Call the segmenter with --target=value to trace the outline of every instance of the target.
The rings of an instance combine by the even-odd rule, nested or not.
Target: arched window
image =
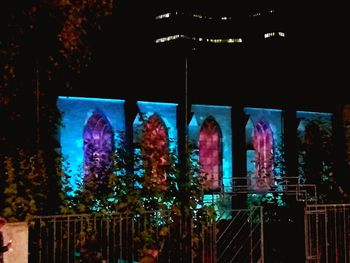
[[[254,143],[255,155],[255,170],[256,178],[254,187],[260,189],[268,189],[272,186],[273,174],[274,153],[273,144],[274,144],[273,139],[273,134],[269,124],[263,121],[259,121],[255,126],[253,139]]]
[[[84,169],[86,175],[92,175],[96,178],[103,180],[106,174],[111,167],[112,160],[112,156],[114,151],[114,135],[112,127],[108,120],[104,114],[98,110],[95,110],[92,115],[88,119],[84,128],[83,134],[84,142]],[[85,181],[88,178],[84,178]]]
[[[199,161],[202,170],[202,174],[206,179],[210,190],[220,190],[221,185],[222,173],[222,147],[221,142],[222,136],[220,128],[216,121],[213,118],[209,117],[204,122],[200,130],[199,137]]]
[[[147,175],[151,175],[148,177],[150,179],[152,184],[161,185],[165,183],[166,179],[166,169],[169,164],[169,149],[168,134],[167,129],[162,120],[158,115],[154,114],[143,124],[141,146],[142,157],[145,171]]]

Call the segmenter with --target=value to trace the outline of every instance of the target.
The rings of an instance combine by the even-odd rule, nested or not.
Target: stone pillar
[[[4,263],[28,263],[28,224],[25,222],[19,222],[15,223],[7,223],[4,227],[4,240],[5,244],[10,240],[12,240],[12,245],[10,250],[4,253]]]

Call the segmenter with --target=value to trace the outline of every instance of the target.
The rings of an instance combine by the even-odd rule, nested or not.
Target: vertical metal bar
[[[131,241],[132,239],[131,244],[131,258],[132,262],[135,261],[135,255],[134,257],[135,252],[134,254],[135,246],[134,239],[133,237],[135,237],[135,224],[134,220],[131,219],[131,230],[132,238]]]
[[[348,230],[346,222],[347,222],[346,219],[346,214],[347,210],[344,204],[343,205],[343,221],[344,229],[343,233],[344,245],[343,244],[344,252],[344,262],[347,263],[348,261],[347,252],[348,254],[347,247],[347,237],[346,237],[348,233]]]
[[[86,233],[83,232],[86,232],[85,227],[85,225],[84,216],[81,216],[80,219],[80,239],[81,249],[84,241],[85,244],[86,240]],[[87,224],[89,223],[88,221]]]
[[[207,248],[208,254],[207,258],[205,258],[205,263],[212,263],[213,253],[213,238],[212,227],[210,223],[211,222],[206,222],[206,228],[205,226],[206,232],[206,234],[204,235],[208,236],[208,243],[206,244]]]
[[[58,260],[59,262],[62,261],[63,255],[63,219],[61,218],[58,223],[60,228],[59,233],[60,233],[59,238],[59,247]]]
[[[307,231],[308,236],[309,252],[309,256],[314,256],[315,246],[317,251],[317,245],[318,247],[317,240],[315,243],[316,233],[316,217],[315,215],[311,213],[311,209],[309,209],[308,212],[308,233]],[[318,259],[318,255],[316,251],[316,259]]]
[[[178,229],[179,231],[179,245],[178,243],[180,255],[179,256],[179,261],[180,263],[184,262],[182,260],[182,252],[183,254],[182,247],[182,241],[183,243],[182,236],[182,229],[183,231],[182,227],[183,229],[182,223],[183,217],[181,212],[180,215],[180,221],[179,219],[180,225]]]
[[[208,224],[209,224],[209,228],[210,232],[209,231],[210,241],[210,245],[209,243],[210,251],[210,263],[213,263],[214,255],[214,247],[215,243],[214,232],[211,230],[213,230],[213,226],[212,222],[209,221]]]
[[[55,258],[56,260],[56,251],[57,245],[56,241],[57,243],[56,238],[56,219],[54,216],[53,218],[54,234],[53,236],[54,240],[54,244],[53,259],[53,263],[54,263],[56,262]]]
[[[338,242],[337,237],[338,239],[337,230],[338,232],[337,221],[337,207],[334,205],[334,234],[335,246],[334,244],[335,249],[335,253],[334,254],[335,258],[335,262],[338,263]]]
[[[319,240],[318,230],[319,224],[319,216],[318,212],[316,212],[315,219],[316,224],[315,226],[316,242],[316,248],[317,260],[318,258],[317,262],[320,263],[321,260],[320,257],[319,245],[320,247]]]
[[[122,217],[120,214],[119,225],[119,243],[120,249],[119,253],[120,251],[119,255],[120,253],[120,258],[123,259],[123,245],[122,241],[123,243],[122,232]]]
[[[201,262],[205,262],[205,229],[204,231],[205,227],[202,227],[201,230],[202,234],[201,232],[201,255],[202,259]]]
[[[49,237],[51,232],[49,228],[50,220],[51,219],[47,218],[45,227],[45,238],[46,254],[46,262],[50,262],[49,259],[49,247],[51,243],[52,240],[49,240],[48,237]],[[53,248],[53,243],[52,246]],[[50,231],[50,233],[48,232]]]
[[[346,218],[345,216],[346,220],[346,246],[345,250],[346,252],[346,256],[348,259],[348,261],[346,262],[350,262],[350,244],[349,240],[350,236],[350,232],[349,229],[350,231],[349,216],[349,205],[346,210]]]
[[[112,254],[114,259],[116,259],[121,256],[119,255],[118,254],[118,236],[116,232],[117,226],[116,220],[118,220],[117,214],[113,219],[113,244],[114,242],[113,250],[113,254]]]
[[[70,262],[69,254],[70,256],[70,235],[71,237],[70,228],[70,218],[68,215],[67,220],[67,260],[66,258],[67,262],[68,263]]]
[[[125,241],[126,256],[127,260],[131,260],[131,255],[132,253],[130,251],[130,243],[134,242],[133,241],[133,239],[129,234],[129,219],[130,215],[128,213],[125,219],[125,237],[126,243]]]
[[[73,249],[74,257],[73,262],[75,262],[75,258],[77,251],[78,253],[77,248],[77,237],[76,239],[77,229],[76,225],[77,223],[77,219],[74,219],[73,224],[74,222],[73,227]]]
[[[173,240],[172,234],[173,232],[173,230],[172,230],[174,227],[171,214],[170,213],[169,211],[168,218],[168,219],[171,223],[170,228],[169,226],[168,236],[169,234],[167,242],[170,243],[171,240]],[[170,254],[171,256],[170,252],[171,254],[170,250],[170,246],[168,249],[167,255],[168,253],[167,262],[170,263]]]
[[[114,261],[113,262],[114,263],[115,260],[119,259],[120,257],[118,253],[119,249],[118,248],[119,244],[118,237],[118,218],[120,214],[121,213],[117,213],[113,218],[112,225],[113,223],[113,228],[112,237],[113,243],[111,249],[113,250],[112,255]]]
[[[304,209],[304,238],[305,252],[305,256],[306,260],[304,261],[308,262],[309,250],[309,242],[308,238],[309,228],[308,221],[307,206],[305,206]]]
[[[326,261],[324,262],[328,263],[328,259],[329,253],[328,249],[329,245],[328,247],[329,242],[328,237],[328,210],[326,206],[325,208],[326,212],[325,213],[325,221],[324,219],[325,223],[324,222],[325,226],[325,230],[324,228],[325,234],[325,247],[326,249],[325,248]]]
[[[255,209],[251,210],[250,210],[249,214],[249,218],[250,222],[249,226],[250,230],[249,228],[250,236],[249,234],[250,242],[250,263],[253,263],[253,239],[252,222],[253,218],[252,214]]]
[[[43,244],[42,237],[42,230],[41,225],[42,227],[41,219],[40,217],[39,222],[39,254],[38,258],[39,262],[37,263],[41,263],[42,261],[42,255],[43,247],[41,246],[43,246],[42,242]]]
[[[110,248],[110,223],[111,217],[109,218],[107,218],[106,225],[106,258],[107,262],[109,262]]]
[[[261,239],[260,237],[261,241],[261,263],[264,263],[264,227],[263,223],[264,225],[263,218],[263,207],[260,207],[260,225],[261,223],[260,231]]]
[[[214,252],[213,255],[213,259],[212,263],[216,263],[217,261],[217,251],[216,247],[217,249],[216,242],[217,244],[216,239],[216,224],[215,219],[210,222],[211,226],[211,235],[213,235],[213,240],[214,238],[213,244],[213,248]]]

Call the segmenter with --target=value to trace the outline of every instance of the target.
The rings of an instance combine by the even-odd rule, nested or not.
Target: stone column
[[[5,245],[8,241],[12,240],[12,245],[9,251],[4,253],[4,263],[28,263],[28,226],[27,222],[19,222],[15,223],[7,223],[4,227],[4,239]]]

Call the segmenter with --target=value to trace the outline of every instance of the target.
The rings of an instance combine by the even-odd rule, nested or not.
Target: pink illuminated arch
[[[200,130],[199,137],[199,161],[202,170],[202,174],[206,179],[210,190],[218,190],[221,188],[222,168],[222,146],[221,144],[222,136],[220,128],[216,121],[212,117],[208,117],[204,122]]]
[[[166,127],[162,120],[158,115],[154,114],[143,124],[141,147],[142,153],[145,171],[151,175],[152,179],[155,184],[164,184],[166,180],[166,169],[169,164],[169,151],[168,132]]]
[[[253,140],[255,152],[255,170],[256,178],[254,187],[260,189],[267,189],[271,187],[272,183],[273,173],[274,153],[273,146],[274,148],[273,134],[270,126],[267,122],[259,121],[255,126],[254,131]]]

